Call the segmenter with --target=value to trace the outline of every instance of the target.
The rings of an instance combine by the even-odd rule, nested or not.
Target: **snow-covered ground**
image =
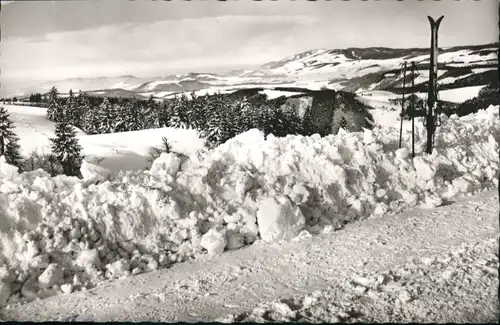
[[[357,99],[361,102],[369,106],[375,108],[370,111],[373,117],[375,124],[382,127],[396,127],[400,121],[401,106],[390,102],[389,99],[395,99],[399,96],[391,92],[385,91],[371,90],[373,91],[365,91],[357,95]]]
[[[471,86],[469,87],[465,87],[453,89],[443,90],[439,90],[439,99],[445,101],[456,103],[461,103],[467,100],[477,97],[481,89],[486,86]],[[416,95],[420,97],[425,99],[427,95],[426,93],[417,93]]]
[[[179,140],[173,144],[186,155],[164,154],[147,171],[124,171],[109,174],[89,164],[83,165],[85,180],[65,176],[51,177],[42,171],[19,174],[9,165],[0,162],[0,305],[50,296],[60,292],[83,291],[112,279],[152,271],[193,258],[203,260],[206,253],[215,255],[227,250],[236,250],[256,242],[264,256],[266,246],[296,237],[329,232],[357,220],[382,218],[389,221],[395,213],[417,206],[432,208],[446,204],[458,196],[476,193],[497,186],[500,127],[497,105],[462,118],[445,116],[436,136],[436,149],[432,155],[423,154],[426,135],[421,119],[416,122],[416,157],[412,160],[408,149],[411,140],[408,128],[403,131],[403,148],[398,150],[399,128],[377,126],[375,130],[324,137],[310,136],[264,137],[260,131],[251,130],[210,151],[187,139],[188,130],[171,130],[167,137]],[[106,145],[110,151],[120,144],[132,152],[143,150],[152,135],[142,131],[98,136],[80,135],[85,151],[94,146],[101,157]],[[168,286],[154,291],[156,299],[163,303],[181,299],[187,304],[201,295],[189,293],[197,290],[213,303],[222,303],[218,296],[203,290],[208,278],[200,278],[195,289],[180,283],[175,295]],[[463,237],[477,230],[452,213],[441,232],[426,239],[436,240],[443,234],[464,242]],[[100,319],[116,319],[123,316],[130,320],[135,316],[118,311],[124,303],[136,303],[135,298],[120,296]],[[38,302],[23,307],[32,313],[4,313],[6,318],[25,319],[44,319],[44,314],[54,317],[49,309],[34,314]],[[426,250],[432,248],[406,228],[399,241]],[[249,266],[234,270],[228,264],[225,275],[217,275],[217,279],[232,284],[233,273],[258,272]],[[367,234],[372,234],[384,247],[386,229],[376,233],[372,228],[368,233],[356,238],[356,242],[365,241]],[[246,284],[247,294],[264,295],[267,286]],[[436,216],[426,220],[423,232],[433,232]],[[91,315],[92,311],[79,308],[80,314]],[[335,241],[340,231],[326,236]],[[190,318],[183,312],[177,310],[181,319]],[[331,274],[345,265],[341,260]],[[412,228],[420,222],[418,218],[409,223]],[[291,260],[272,261],[289,265]],[[85,292],[70,296],[78,300]],[[126,281],[140,283],[141,277]],[[72,305],[57,303],[61,309]],[[96,142],[85,143],[93,136]],[[352,247],[344,246],[351,255]],[[321,259],[321,255],[305,255]],[[180,280],[168,274],[172,281]],[[385,254],[393,250],[381,249]],[[188,292],[178,295],[187,287]]]
[[[266,95],[268,100],[269,100],[281,97],[282,96],[288,97],[302,94],[299,92],[292,92],[275,90],[269,89],[265,89],[260,92],[261,94],[265,94]]]

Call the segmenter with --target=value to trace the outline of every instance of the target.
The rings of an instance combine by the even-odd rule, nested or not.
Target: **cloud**
[[[311,40],[318,28],[318,19],[307,16],[223,16],[176,20],[168,20],[150,23],[132,23],[104,26],[86,30],[47,34],[42,38],[28,38],[24,37],[10,38],[1,43],[2,54],[0,62],[4,74],[11,77],[22,77],[47,76],[61,78],[80,76],[101,75],[105,73],[122,74],[123,71],[140,73],[159,74],[169,70],[188,69],[200,69],[226,65],[260,64],[292,54],[300,47],[305,49],[312,44]],[[296,43],[299,38],[302,43]]]

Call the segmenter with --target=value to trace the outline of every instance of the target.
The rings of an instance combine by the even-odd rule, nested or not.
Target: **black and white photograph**
[[[260,0],[65,0],[0,1],[0,322],[36,322],[349,323],[499,323],[500,125],[499,52],[500,4],[499,0],[349,0]]]

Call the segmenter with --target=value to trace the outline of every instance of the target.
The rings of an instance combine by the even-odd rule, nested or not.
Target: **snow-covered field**
[[[284,96],[288,97],[301,94],[300,92],[296,92],[278,91],[270,89],[266,89],[260,92],[260,93],[266,95],[268,100],[274,99],[279,97]]]
[[[486,86],[471,86],[469,87],[465,87],[454,89],[443,90],[439,91],[439,99],[445,101],[456,103],[461,103],[467,100],[477,97],[481,89]],[[417,93],[416,95],[421,98],[425,99],[427,95],[426,93]]]
[[[497,185],[500,126],[497,106],[462,118],[455,116],[444,118],[436,136],[436,151],[430,156],[423,154],[426,134],[421,119],[416,122],[416,157],[412,159],[408,149],[411,140],[408,128],[403,131],[403,148],[398,150],[399,128],[378,126],[374,130],[326,137],[312,136],[264,137],[260,131],[251,130],[210,151],[202,149],[201,142],[192,131],[168,129],[80,137],[86,154],[110,157],[100,165],[115,170],[114,174],[99,170],[99,175],[92,174],[96,167],[86,163],[83,168],[85,180],[65,176],[51,177],[42,171],[19,174],[9,165],[0,162],[0,287],[0,305],[50,296],[60,292],[80,291],[119,277],[148,272],[193,258],[198,259],[207,253],[213,255],[255,243],[263,245],[293,238],[330,232],[354,221],[370,218],[390,218],[393,214],[415,206],[433,208],[447,203],[458,196],[481,192]],[[129,164],[129,152],[144,158],[146,148],[161,142],[161,135],[173,140],[175,150],[182,151],[186,155],[165,154],[155,161],[150,170],[115,171],[140,163]],[[50,124],[44,120],[41,111],[37,111],[18,132],[26,130],[42,144],[50,137]],[[7,106],[16,123],[35,108]],[[113,159],[113,151],[117,146],[122,156]]]
[[[370,111],[373,117],[375,124],[384,127],[396,127],[400,121],[401,106],[390,102],[389,99],[395,99],[399,96],[391,92],[385,91],[374,90],[370,91],[365,91],[357,95],[357,99],[361,102],[369,106],[375,108]]]

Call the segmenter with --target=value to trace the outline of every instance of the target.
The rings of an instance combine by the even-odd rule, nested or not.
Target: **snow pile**
[[[91,163],[84,160],[80,169],[82,177],[85,181],[92,182],[103,182],[109,179],[110,175],[111,175],[110,171],[105,168],[99,166]]]
[[[234,138],[214,150],[194,153],[189,158],[176,154],[162,154],[149,171],[123,172],[113,175],[87,162],[81,169],[86,179],[62,176],[52,177],[40,170],[21,174],[0,160],[0,303],[9,302],[76,290],[84,290],[107,279],[152,271],[205,253],[216,254],[250,244],[260,237],[269,241],[293,238],[305,229],[312,234],[357,219],[394,212],[420,203],[435,207],[454,195],[470,193],[495,185],[498,171],[498,141],[500,137],[497,106],[470,116],[445,119],[436,136],[436,150],[430,157],[421,153],[425,145],[425,131],[420,120],[416,126],[416,139],[418,156],[412,161],[408,148],[398,149],[399,129],[390,128],[349,134],[341,131],[338,135],[325,137],[311,136],[264,137],[260,131],[252,130]],[[410,144],[410,133],[404,132],[404,144]]]

